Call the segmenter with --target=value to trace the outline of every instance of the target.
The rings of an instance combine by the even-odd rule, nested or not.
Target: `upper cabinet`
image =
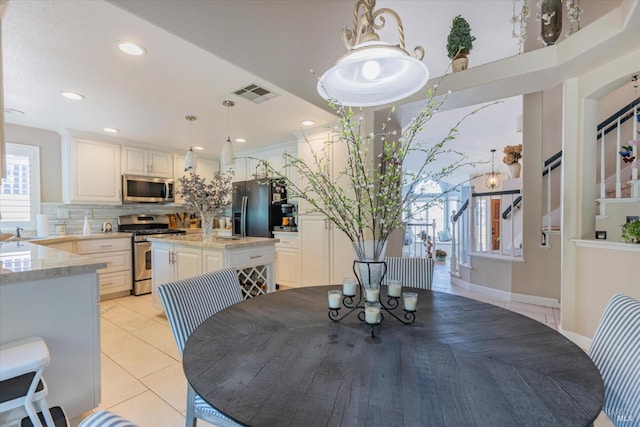
[[[169,178],[173,177],[173,156],[171,153],[155,151],[134,147],[122,146],[122,173],[127,174],[144,175]]]
[[[233,165],[224,165],[223,170],[233,169],[234,173],[233,182],[249,180],[255,179],[255,174],[259,174],[264,173],[264,169],[261,168],[260,161],[267,161],[275,169],[282,172],[290,179],[294,182],[297,182],[297,175],[293,169],[289,168],[284,168],[285,162],[283,155],[285,152],[297,155],[298,151],[297,144],[293,143],[291,144],[283,145],[275,149],[254,151],[250,152],[240,153],[236,159]]]
[[[86,203],[121,204],[120,146],[113,144],[69,137],[65,137],[62,143],[62,159],[63,203]]]

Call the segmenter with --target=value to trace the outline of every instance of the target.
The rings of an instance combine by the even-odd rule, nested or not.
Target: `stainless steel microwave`
[[[173,179],[166,178],[124,174],[122,177],[122,203],[171,203],[175,201],[175,183]]]

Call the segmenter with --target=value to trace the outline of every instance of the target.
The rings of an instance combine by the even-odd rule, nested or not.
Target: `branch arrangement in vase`
[[[418,136],[446,100],[446,96],[437,99],[435,89],[430,89],[423,107],[399,136],[387,128],[392,119],[393,107],[378,133],[365,133],[359,112],[340,104],[335,100],[329,100],[329,104],[338,116],[338,124],[333,130],[334,138],[325,142],[322,149],[315,150],[305,135],[305,140],[309,147],[310,157],[305,160],[289,153],[284,153],[285,169],[290,168],[296,172],[300,181],[294,182],[267,163],[269,173],[286,182],[289,197],[305,200],[311,207],[311,212],[321,212],[340,230],[346,234],[353,244],[358,260],[379,260],[383,257],[387,239],[394,230],[404,227],[402,216],[420,195],[415,189],[424,181],[440,182],[462,167],[476,164],[467,160],[466,155],[450,147],[458,132],[458,128],[462,121],[488,105],[474,110],[460,119],[441,140],[431,143],[418,140]],[[329,159],[330,144],[345,144],[347,152],[346,165],[335,177]],[[416,171],[403,170],[403,163],[408,157],[418,155],[425,159]],[[425,211],[442,200],[448,193],[459,190],[460,183],[451,187],[440,196],[425,203],[418,212]],[[378,154],[374,156],[373,148],[378,142],[381,148]],[[445,156],[449,160],[444,164],[439,160]]]

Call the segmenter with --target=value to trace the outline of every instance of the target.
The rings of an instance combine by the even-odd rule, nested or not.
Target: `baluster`
[[[632,129],[632,135],[631,140],[640,140],[640,136],[638,133],[638,120],[640,119],[638,116],[638,109],[637,104],[634,108],[632,120],[633,124]],[[633,151],[632,155],[635,159],[636,164],[637,166],[640,161],[638,158],[638,148],[637,144],[632,146]],[[638,185],[636,181],[633,185],[633,193],[631,196],[636,198],[640,197],[639,192]],[[638,166],[632,168],[632,180],[637,181],[638,179]]]
[[[455,220],[456,210],[452,210],[451,220],[452,226],[452,241],[451,239],[452,244],[450,260],[450,273],[458,274],[457,258],[457,254],[458,250],[456,243],[456,230],[458,226],[458,222]]]
[[[621,122],[619,116],[617,120],[616,139],[616,160],[617,158],[616,165],[616,198],[621,198],[621,162],[622,160],[620,155],[618,154],[621,150]]]
[[[601,170],[600,198],[604,199],[606,196],[606,181],[605,158],[605,132],[604,127],[601,131],[601,159],[600,172]]]

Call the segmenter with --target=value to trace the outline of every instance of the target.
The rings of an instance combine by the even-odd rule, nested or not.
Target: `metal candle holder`
[[[383,301],[379,292],[378,296],[378,301],[380,308],[380,320],[376,323],[370,323],[366,322],[365,306],[366,298],[366,288],[356,266],[359,264],[366,265],[368,276],[371,279],[371,265],[381,265],[383,271],[377,288],[379,291],[387,271],[386,262],[382,261],[362,262],[364,261],[354,261],[353,266],[353,270],[359,285],[355,295],[343,295],[342,302],[342,307],[334,308],[329,307],[328,315],[331,320],[335,322],[339,322],[355,311],[360,309],[357,315],[360,321],[364,322],[371,327],[371,336],[374,337],[375,327],[380,325],[384,319],[385,312],[403,324],[408,325],[415,322],[415,310],[407,310],[403,309],[404,315],[397,316],[393,311],[399,308],[399,301],[400,297],[388,296],[386,304]],[[348,310],[341,316],[340,311],[344,306]]]

